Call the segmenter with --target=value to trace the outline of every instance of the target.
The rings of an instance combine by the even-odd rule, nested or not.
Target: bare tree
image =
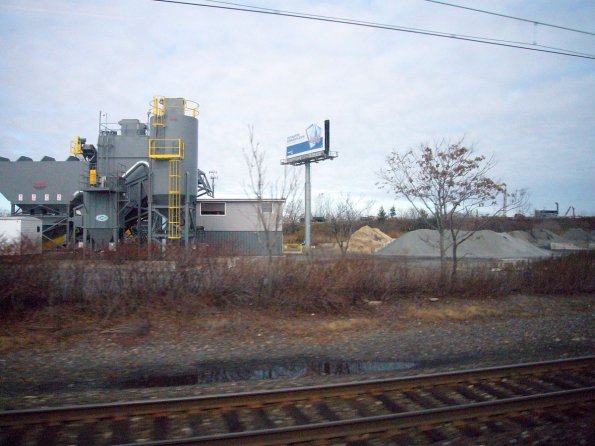
[[[325,219],[326,224],[329,226],[342,255],[346,255],[351,238],[356,229],[356,225],[363,215],[369,211],[374,202],[368,202],[362,205],[360,202],[352,200],[349,195],[341,195],[340,199],[335,201],[331,200],[328,196],[320,196],[320,210]]]
[[[247,187],[248,193],[256,198],[256,212],[262,231],[259,231],[261,242],[267,253],[269,268],[272,264],[274,255],[277,245],[283,241],[279,239],[279,234],[282,230],[283,214],[281,206],[274,206],[274,200],[293,200],[297,187],[297,178],[294,171],[290,171],[288,167],[284,167],[283,175],[273,179],[269,177],[266,165],[266,152],[255,139],[253,126],[249,126],[249,147],[243,149],[244,158],[248,168],[249,178]],[[264,198],[267,193],[271,198]]]
[[[446,257],[448,248],[452,253],[452,270],[451,279],[455,281],[457,269],[457,248],[468,239],[480,228],[476,227],[471,231],[461,231],[464,222],[473,217],[479,209],[492,209],[494,215],[501,211],[501,207],[493,211],[494,206],[498,206],[498,196],[506,193],[504,184],[498,183],[487,176],[496,163],[492,158],[486,159],[484,155],[477,156],[472,148],[464,147],[462,138],[454,143],[449,143],[444,140],[433,147],[423,144],[416,150],[410,150],[403,155],[393,151],[386,159],[386,167],[380,171],[379,187],[391,190],[398,197],[405,197],[419,214],[423,216],[422,211],[427,211],[427,223],[438,231],[442,281],[446,280]],[[508,209],[519,207],[520,193],[507,194]],[[447,243],[447,232],[451,237]]]
[[[299,188],[295,188],[296,193],[291,193],[284,207],[284,224],[289,228],[289,232],[293,233],[297,231],[299,227],[301,219],[304,217],[304,203],[303,199],[299,195]]]

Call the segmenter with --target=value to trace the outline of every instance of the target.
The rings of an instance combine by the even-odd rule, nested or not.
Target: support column
[[[304,243],[307,250],[310,248],[311,242],[311,191],[310,161],[306,161],[305,164],[305,238]]]
[[[147,201],[148,209],[148,215],[147,238],[147,243],[148,255],[149,261],[151,258],[152,236],[152,227],[153,211],[152,192],[153,194],[152,185],[152,159],[149,159],[149,165],[148,190],[148,203]]]
[[[189,172],[185,172],[185,198],[184,221],[184,244],[187,249],[189,242],[189,228],[190,224],[189,211],[190,189],[189,182]]]
[[[137,221],[136,225],[137,229],[137,246],[140,248],[142,242],[141,237],[141,229],[142,200],[142,196],[143,182],[142,180],[138,183],[137,206]]]
[[[71,216],[70,218],[71,212],[71,204],[68,204],[67,209],[66,215],[66,219],[65,244],[66,248],[70,248],[70,230]],[[74,245],[75,241],[73,237],[73,248],[75,247]]]

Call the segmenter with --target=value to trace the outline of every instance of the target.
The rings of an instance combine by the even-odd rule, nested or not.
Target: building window
[[[271,202],[261,202],[261,211],[264,213],[272,213],[273,207],[273,203]]]
[[[225,215],[226,209],[226,204],[223,202],[201,202],[200,205],[200,215]]]

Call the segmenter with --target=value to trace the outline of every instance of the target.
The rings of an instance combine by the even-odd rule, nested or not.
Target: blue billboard
[[[316,124],[311,124],[303,133],[299,133],[292,135],[287,138],[287,148],[286,155],[288,159],[309,154],[309,153],[318,152],[323,149],[323,145],[322,128]]]

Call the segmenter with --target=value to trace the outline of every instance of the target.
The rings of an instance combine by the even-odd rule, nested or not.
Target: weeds
[[[101,320],[138,315],[154,307],[165,308],[180,314],[197,314],[214,310],[246,308],[295,312],[341,313],[368,300],[391,300],[413,295],[489,296],[505,295],[515,292],[545,294],[592,293],[595,289],[595,254],[589,252],[530,263],[519,270],[494,272],[486,265],[461,270],[456,283],[451,283],[447,289],[441,287],[435,269],[402,259],[377,258],[372,256],[318,259],[305,256],[275,259],[271,270],[265,258],[215,257],[193,251],[171,251],[161,260],[147,260],[146,251],[130,248],[119,255],[111,252],[105,257],[83,259],[75,257],[25,256],[0,256],[0,318],[14,317],[36,309],[46,309],[51,314],[63,308],[73,309]]]

